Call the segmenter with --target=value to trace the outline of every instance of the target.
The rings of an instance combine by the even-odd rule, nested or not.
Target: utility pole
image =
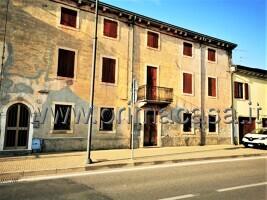
[[[94,105],[94,92],[95,76],[96,60],[97,42],[98,21],[98,0],[96,0],[95,7],[95,29],[94,36],[93,41],[94,39],[93,45],[92,64],[91,76],[90,95],[90,114],[88,126],[88,135],[87,154],[86,164],[90,164],[92,163],[91,154],[91,148],[92,130],[93,121]]]

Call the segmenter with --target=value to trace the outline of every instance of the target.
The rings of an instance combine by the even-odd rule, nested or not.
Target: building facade
[[[95,96],[94,120],[92,140],[92,148],[97,149],[130,148],[131,134],[133,128],[135,147],[156,146],[202,145],[209,144],[231,144],[231,125],[223,123],[215,124],[216,120],[223,119],[225,109],[231,107],[231,73],[230,69],[232,52],[236,44],[178,27],[103,3],[99,4],[98,37],[96,59]],[[95,1],[57,0],[39,0],[33,1],[5,0],[0,2],[0,22],[1,26],[0,39],[3,55],[1,73],[1,86],[0,151],[21,150],[31,150],[32,138],[43,138],[43,151],[53,151],[84,150],[87,144],[87,115],[90,114],[89,101],[94,29],[94,15]],[[134,126],[131,126],[131,114],[134,108],[136,114]],[[135,79],[137,88],[133,95],[133,81]],[[136,99],[134,106],[130,107],[132,99]],[[201,123],[193,123],[193,118],[199,116],[196,121]],[[212,107],[216,110],[209,112]]]
[[[234,95],[233,93],[234,101],[234,108],[236,112],[235,137],[237,138],[237,142],[240,143],[242,142],[242,139],[245,134],[250,132],[255,129],[259,129],[263,127],[267,127],[267,70],[265,70],[236,65],[235,70],[233,77]],[[251,117],[251,123],[249,122]]]

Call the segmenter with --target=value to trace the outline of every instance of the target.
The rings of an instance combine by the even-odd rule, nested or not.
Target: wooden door
[[[154,114],[154,111],[148,111],[146,114],[146,121],[144,129],[144,146],[156,146],[157,144],[157,125],[156,121],[157,117],[157,113]]]
[[[28,109],[24,104],[18,103],[11,106],[10,107],[7,112],[6,128],[5,139],[4,148],[7,149],[23,149],[27,148],[28,142],[29,127],[30,117],[30,113]]]

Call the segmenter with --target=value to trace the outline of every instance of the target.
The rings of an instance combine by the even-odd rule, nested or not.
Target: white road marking
[[[226,188],[215,190],[218,192],[222,192],[241,189],[252,187],[255,187],[265,185],[267,185],[267,182],[261,182],[263,183],[259,183],[244,185],[238,186]]]
[[[219,163],[230,162],[245,161],[250,160],[267,159],[267,156],[259,156],[259,157],[239,158],[232,158],[224,159],[212,160],[198,161],[194,161],[178,163],[167,164],[155,165],[139,167],[132,167],[115,169],[107,170],[91,171],[79,172],[68,174],[64,174],[58,175],[60,174],[52,175],[40,176],[32,177],[28,177],[17,180],[17,182],[29,182],[36,181],[49,180],[56,179],[69,178],[85,176],[112,173],[117,173],[135,171],[144,170],[157,169],[175,167],[179,167],[196,165],[213,164]]]
[[[161,200],[176,200],[190,198],[197,196],[199,195],[189,194],[188,194],[186,195],[177,196],[173,197],[160,199]]]

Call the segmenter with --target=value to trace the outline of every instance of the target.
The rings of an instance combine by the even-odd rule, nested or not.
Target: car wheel
[[[244,143],[245,144],[243,144],[245,148],[248,148],[248,145]]]

